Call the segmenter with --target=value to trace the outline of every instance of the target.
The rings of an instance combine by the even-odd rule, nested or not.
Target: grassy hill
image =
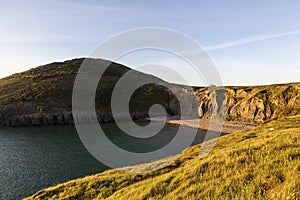
[[[198,155],[201,144],[186,149],[172,165],[155,171],[138,174],[132,173],[127,173],[117,170],[109,170],[99,174],[75,180],[52,187],[38,192],[27,199],[114,199],[122,200],[159,199],[244,199],[300,199],[300,115],[295,117],[279,119],[262,125],[251,130],[238,132],[221,137],[214,148],[207,157],[201,158]],[[140,165],[135,167],[143,168],[147,165]],[[155,162],[151,164],[155,167]]]
[[[53,125],[60,124],[73,124],[72,109],[72,95],[74,82],[79,69],[85,58],[80,58],[62,62],[57,62],[42,66],[20,73],[9,76],[0,80],[0,125],[9,126]],[[176,109],[170,108],[167,104],[175,97],[164,87],[157,84],[160,83],[168,84],[156,77],[136,71],[119,64],[100,59],[86,59],[91,64],[96,67],[102,68],[109,63],[108,67],[101,78],[98,85],[95,102],[99,121],[113,121],[110,106],[110,98],[114,87],[120,77],[130,70],[129,79],[136,81],[143,80],[149,80],[155,83],[146,85],[138,89],[133,95],[130,105],[130,111],[136,119],[147,117],[148,113],[149,107],[156,103],[161,104],[166,108],[170,115],[176,114]],[[124,85],[124,90],[127,88]]]

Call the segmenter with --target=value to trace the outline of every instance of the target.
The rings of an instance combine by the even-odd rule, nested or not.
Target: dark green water
[[[31,195],[41,189],[61,183],[73,179],[101,172],[109,168],[102,164],[90,155],[82,144],[76,132],[75,126],[54,126],[52,127],[33,127],[11,128],[0,128],[0,199],[6,200],[13,199],[20,199]],[[153,137],[150,141],[141,145],[136,145],[137,141],[131,141],[126,137],[112,124],[106,124],[102,126],[113,142],[123,148],[138,152],[148,151],[146,149],[156,149],[168,143],[173,137],[177,130],[176,126],[167,125],[157,137]],[[193,144],[201,142],[206,132],[199,130]],[[192,129],[186,128],[187,133]],[[179,152],[174,152],[170,154],[175,154]]]

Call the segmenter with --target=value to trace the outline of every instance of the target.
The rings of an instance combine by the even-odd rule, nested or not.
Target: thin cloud
[[[74,7],[72,8],[81,9],[96,10],[100,11],[98,10],[105,11],[114,11],[121,10],[124,8],[113,6],[107,6],[93,5],[84,3],[72,2],[54,2],[57,4],[61,6]]]
[[[68,35],[59,35],[41,36],[9,36],[5,35],[0,37],[0,44],[4,44],[21,43],[29,43],[48,42],[64,42],[83,41],[94,41],[95,39],[96,38],[88,37],[83,37]]]
[[[190,49],[183,51],[179,52],[181,55],[186,56],[193,56],[206,55],[206,53],[204,52],[228,48],[237,46],[241,46],[243,45],[252,43],[260,41],[265,40],[276,38],[293,35],[300,34],[300,31],[291,31],[293,32],[288,32],[272,34],[268,35],[258,35],[241,39],[231,41],[223,43],[216,45],[205,47],[203,47],[203,49],[198,48],[196,49]]]
[[[293,32],[288,32],[272,34],[268,35],[259,35],[250,37],[237,40],[235,40],[228,42],[216,45],[206,47],[205,49],[208,51],[210,51],[222,49],[232,47],[239,46],[243,45],[260,41],[265,40],[281,37],[293,35],[300,34],[300,31],[291,31]]]

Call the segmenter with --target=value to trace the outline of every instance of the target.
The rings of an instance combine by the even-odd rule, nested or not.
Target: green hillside
[[[73,124],[72,109],[72,95],[74,82],[79,69],[84,60],[95,67],[102,68],[109,65],[100,80],[97,89],[95,102],[99,121],[113,121],[110,102],[111,95],[115,85],[122,76],[130,70],[129,79],[133,81],[148,80],[154,83],[146,85],[136,90],[132,97],[130,104],[130,111],[133,119],[142,119],[148,117],[148,108],[154,104],[162,104],[170,115],[178,114],[176,106],[170,107],[168,105],[174,98],[171,92],[163,86],[158,85],[158,83],[167,83],[156,77],[136,71],[119,64],[100,59],[88,59],[80,58],[61,62],[57,62],[42,66],[20,73],[15,74],[0,80],[0,126],[21,126],[42,125]],[[126,91],[126,85],[124,85],[124,91]],[[93,76],[92,71],[89,75]]]
[[[300,199],[300,116],[294,117],[281,119],[264,124],[251,130],[238,132],[221,137],[214,148],[207,157],[201,158],[198,155],[201,144],[189,148],[182,153],[177,161],[171,165],[160,170],[138,174],[125,172],[116,170],[109,170],[99,174],[75,180],[40,191],[27,199],[114,199],[118,200],[167,199],[235,199],[239,200],[244,199]],[[143,164],[136,167],[142,168]]]

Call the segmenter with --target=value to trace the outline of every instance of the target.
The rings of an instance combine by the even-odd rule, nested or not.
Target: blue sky
[[[198,0],[192,1],[167,0],[139,1],[73,1],[55,0],[46,2],[30,0],[26,1],[0,0],[0,77],[2,77],[50,62],[67,60],[71,58],[88,56],[97,45],[106,39],[120,32],[135,28],[150,27],[159,27],[171,29],[181,32],[195,40],[207,50],[209,55],[215,63],[225,85],[252,85],[300,81],[300,1],[281,1],[277,0],[251,1],[202,1]],[[191,84],[202,84],[192,78],[191,72]],[[134,63],[126,62],[125,58],[124,63],[132,66]]]

